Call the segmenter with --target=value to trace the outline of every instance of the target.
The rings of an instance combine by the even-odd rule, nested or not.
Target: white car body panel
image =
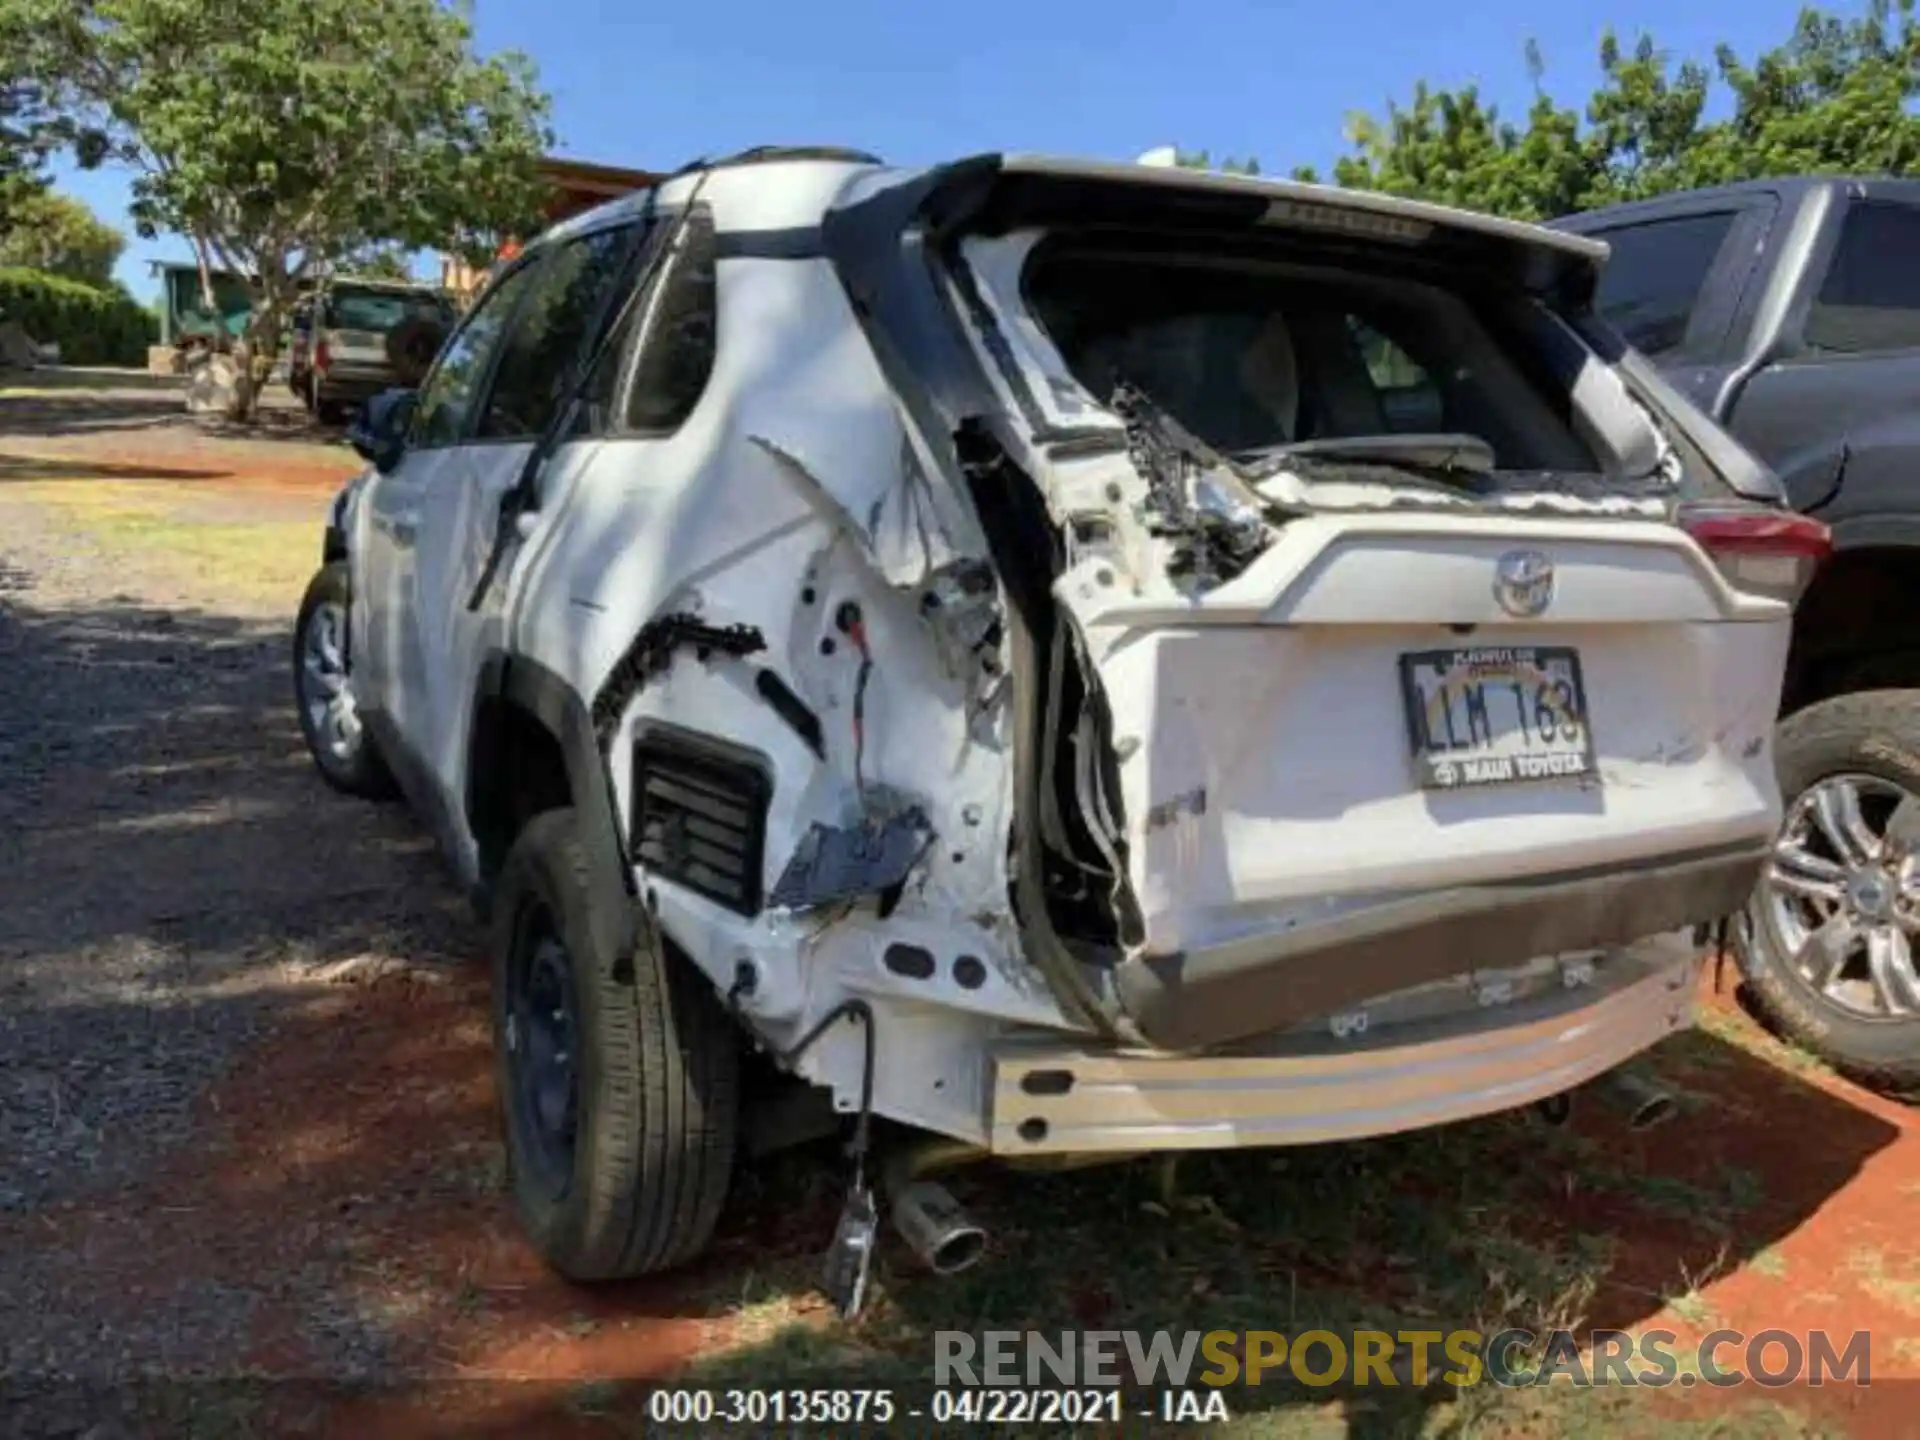
[[[872,1006],[879,1113],[977,1143],[1017,1149],[1017,1123],[993,1112],[998,1058],[1033,1047],[1119,1055],[1063,1005],[1033,961],[1009,896],[1017,807],[1006,667],[985,667],[922,596],[955,566],[986,563],[990,548],[971,502],[938,480],[927,436],[906,418],[830,260],[744,256],[719,260],[716,361],[696,408],[672,435],[570,441],[544,463],[540,500],[477,612],[466,607],[493,544],[499,501],[527,461],[527,445],[466,446],[406,457],[394,472],[355,483],[340,516],[355,567],[356,682],[424,760],[464,880],[478,880],[476,840],[465,826],[475,685],[490,651],[527,657],[591,703],[648,621],[676,612],[757,631],[765,648],[747,657],[679,655],[622,704],[603,756],[619,826],[635,813],[634,741],[662,725],[699,733],[761,756],[772,780],[761,885],[770,892],[813,825],[852,827],[889,799],[921,809],[933,837],[892,904],[741,914],[637,864],[633,880],[664,932],[724,994],[752,967],[742,1018],[768,1043],[783,1046],[852,995]],[[1099,678],[1112,714],[1129,887],[1141,912],[1129,956],[1162,956],[1301,928],[1393,898],[1768,839],[1780,819],[1770,742],[1792,611],[1735,590],[1656,502],[1547,496],[1462,509],[1393,510],[1393,496],[1365,486],[1345,504],[1288,520],[1245,571],[1197,596],[1168,583],[1157,539],[1129,531],[1128,504],[1114,501],[1118,548],[1070,563],[1053,590]],[[1438,792],[1417,788],[1394,667],[1401,653],[1471,645],[1574,645],[1583,664],[1600,769],[1582,782]],[[867,166],[810,162],[719,170],[667,181],[657,198],[668,209],[698,194],[724,234],[805,228],[902,178]],[[967,244],[975,275],[1013,339],[1012,358],[1061,423],[1105,424],[1039,328],[1011,300],[1031,235]],[[1611,1064],[1687,1022],[1691,1005],[1648,983],[1611,1007],[1623,1029],[1584,1032],[1569,1066]],[[1057,515],[1143,484],[1127,455],[1050,459],[1035,445],[1019,456]],[[1549,553],[1559,578],[1550,612],[1524,621],[1499,608],[1488,577],[1517,546]],[[833,1029],[795,1067],[851,1109],[860,1094],[862,1032]],[[1485,1090],[1409,1113],[1408,1124],[1499,1108],[1546,1092],[1517,1080],[1532,1052],[1517,1043]],[[756,667],[771,668],[819,719],[824,755],[754,693]],[[865,694],[864,744],[852,738],[860,659],[835,615],[856,603],[874,662]],[[1153,1136],[1130,1093],[1129,1132],[1153,1144],[1238,1143],[1218,1124]],[[1581,384],[1623,413],[1627,393],[1597,360]],[[933,957],[929,975],[904,976],[886,957],[904,945]],[[1662,950],[1643,969],[1691,981],[1690,961]],[[1469,1038],[1499,1021],[1483,1009],[1464,1020]],[[970,330],[1010,410],[1008,381]],[[1614,418],[1629,448],[1655,441]]]

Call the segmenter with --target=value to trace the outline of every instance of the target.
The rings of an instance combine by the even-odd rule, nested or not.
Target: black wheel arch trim
[[[590,881],[599,903],[592,907],[596,924],[610,927],[601,937],[611,954],[630,955],[641,924],[638,892],[618,820],[611,773],[598,747],[586,702],[555,672],[525,656],[494,649],[482,662],[476,687],[476,704],[488,699],[504,700],[526,711],[556,738],[564,760],[573,802],[591,870]],[[476,774],[470,768],[464,800],[470,821],[477,812]]]

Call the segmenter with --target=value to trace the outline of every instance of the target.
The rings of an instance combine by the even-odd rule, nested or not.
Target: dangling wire
[[[846,1017],[858,1018],[863,1028],[863,1051],[861,1089],[854,1134],[848,1152],[854,1163],[854,1184],[864,1184],[866,1158],[870,1143],[876,1052],[875,1022],[871,1008],[864,999],[852,998],[835,1005],[788,1049],[767,1046],[779,1063],[789,1070],[795,1069],[799,1058],[819,1040],[835,1022]],[[726,995],[728,1009],[738,1023],[748,1025],[739,1001],[756,987],[753,972],[744,966]]]
[[[874,663],[862,613],[857,603],[849,601],[839,606],[835,622],[860,654],[861,662],[857,673],[853,703],[854,770],[857,794],[864,814],[865,804],[864,756],[865,698]]]

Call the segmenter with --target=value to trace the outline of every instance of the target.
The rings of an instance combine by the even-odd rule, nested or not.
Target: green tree
[[[1920,30],[1913,0],[1872,0],[1859,15],[1845,19],[1811,7],[1802,11],[1788,40],[1746,62],[1725,44],[1708,60],[1677,59],[1643,34],[1628,48],[1609,30],[1598,47],[1603,82],[1578,111],[1555,103],[1543,86],[1544,63],[1531,43],[1525,56],[1536,94],[1523,124],[1507,122],[1470,87],[1450,92],[1418,84],[1408,104],[1390,103],[1384,120],[1361,114],[1348,120],[1349,153],[1335,165],[1335,183],[1535,219],[1697,186],[1794,173],[1910,174],[1920,169]],[[1716,107],[1729,112],[1719,120],[1705,119]]]
[[[45,184],[42,168],[49,142],[37,91],[8,73],[9,62],[4,45],[5,36],[0,36],[0,208],[1,216],[25,195],[39,191]]]
[[[100,287],[111,285],[113,269],[125,248],[125,236],[99,219],[85,204],[69,196],[42,191],[19,197],[0,219],[0,266],[20,266],[60,275]]]
[[[1224,159],[1216,166],[1209,160],[1209,152],[1203,149],[1195,152],[1178,152],[1175,162],[1179,167],[1205,170],[1216,169],[1222,173],[1250,176],[1258,176],[1261,172],[1257,158],[1250,156],[1243,160]]]
[[[1584,133],[1577,115],[1556,105],[1541,86],[1544,65],[1537,48],[1529,43],[1526,60],[1536,90],[1525,128],[1502,121],[1496,107],[1483,102],[1475,86],[1456,91],[1432,90],[1423,82],[1417,85],[1409,105],[1391,104],[1384,122],[1361,112],[1348,117],[1347,136],[1353,152],[1335,163],[1334,183],[1528,218],[1544,218],[1574,208],[1591,187],[1594,146]]]
[[[525,229],[537,215],[542,193],[534,165],[551,142],[548,109],[529,61],[515,53],[476,57],[468,13],[428,0],[228,0],[0,0],[0,30],[24,56],[24,68],[73,135],[100,134],[108,157],[132,166],[135,224],[143,236],[170,229],[187,237],[210,263],[250,278],[254,312],[238,347],[235,416],[253,412],[255,362],[272,355],[291,306],[308,278],[383,244],[487,254],[498,235]]]
[[[405,251],[392,247],[380,247],[344,259],[339,266],[339,273],[391,281],[406,282],[414,278],[410,257]]]

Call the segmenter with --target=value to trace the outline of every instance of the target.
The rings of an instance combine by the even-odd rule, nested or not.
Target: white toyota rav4
[[[901,1146],[890,1205],[915,1249],[941,1269],[969,1262],[982,1236],[924,1174],[935,1157],[1078,1160],[1181,1148],[1277,1145],[1381,1134],[1561,1097],[1690,1023],[1700,939],[1752,891],[1780,817],[1770,740],[1794,602],[1828,547],[1822,526],[1779,509],[1772,476],[1658,378],[1588,308],[1606,247],[1569,234],[1368,194],[1176,170],[994,155],[907,171],[843,150],[765,150],[689,169],[544,235],[485,289],[418,391],[381,396],[354,434],[373,467],[339,497],[295,641],[300,716],[322,774],[350,792],[400,783],[492,922],[500,1092],[517,1206],[549,1263],[577,1279],[625,1276],[686,1261],[707,1242],[755,1106],[743,1078],[756,1051],[840,1114],[857,1163],[830,1281],[843,1306],[857,1303],[877,1210],[863,1167],[875,1118]]]

